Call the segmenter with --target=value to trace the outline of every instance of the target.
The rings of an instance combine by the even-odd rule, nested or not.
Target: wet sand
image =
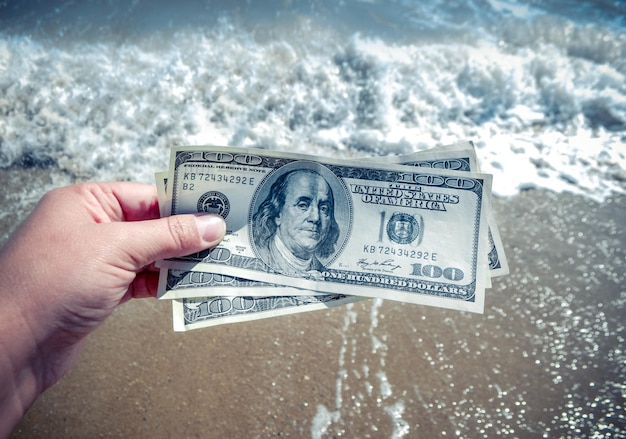
[[[99,331],[92,335],[77,367],[38,400],[15,431],[14,438],[171,437],[235,438],[304,437],[320,438],[483,437],[626,437],[626,354],[624,350],[626,303],[626,196],[616,196],[601,204],[573,195],[531,190],[509,199],[495,199],[494,206],[512,274],[495,280],[487,294],[485,314],[481,315],[375,300],[329,310],[180,333],[172,332],[170,303],[153,300],[134,301],[121,306]],[[4,238],[36,198],[39,189],[54,181],[44,170],[0,170],[2,210],[0,237]]]

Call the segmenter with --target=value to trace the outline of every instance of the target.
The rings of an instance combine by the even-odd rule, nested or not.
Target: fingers
[[[134,221],[160,218],[156,187],[148,184],[125,182],[115,182],[113,183],[83,183],[55,189],[45,194],[38,206],[42,210],[61,213],[75,221],[87,219],[97,222]]]
[[[145,221],[118,223],[112,225],[117,229],[113,232],[119,237],[123,237],[124,242],[123,249],[127,260],[131,261],[135,270],[140,270],[149,265],[156,260],[182,256],[198,252],[216,246],[222,239],[226,232],[226,225],[222,217],[218,215],[176,215],[165,218]]]
[[[113,209],[119,212],[119,218],[116,220],[132,221],[152,219],[160,218],[156,187],[152,185],[138,183],[122,182],[115,182],[113,183],[100,183],[93,186],[94,194],[99,200],[101,204],[111,204]]]
[[[159,276],[158,272],[144,271],[137,274],[132,284],[129,286],[128,291],[123,297],[120,302],[120,304],[132,299],[156,297],[158,288]]]
[[[35,241],[50,241],[51,237],[59,235],[59,230],[64,230],[66,234],[78,236],[79,233],[85,233],[84,238],[71,240],[75,243],[73,251],[80,260],[85,254],[91,255],[86,259],[105,261],[111,266],[121,266],[136,273],[142,271],[157,260],[183,256],[214,247],[221,241],[227,231],[224,219],[217,215],[196,214],[176,215],[165,218],[159,218],[157,194],[154,186],[139,183],[119,182],[115,183],[86,183],[58,189],[47,194],[37,208],[38,217],[32,220],[35,231],[42,230],[43,237],[36,236]],[[43,217],[46,227],[39,226],[39,222]]]

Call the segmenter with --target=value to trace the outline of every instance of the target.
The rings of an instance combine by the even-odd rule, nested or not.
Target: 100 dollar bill
[[[223,147],[185,147],[173,149],[169,179],[171,185],[169,209],[171,214],[205,211],[219,213],[227,219],[228,235],[217,248],[185,258],[166,261],[165,266],[178,269],[206,271],[334,294],[351,294],[481,312],[483,307],[486,260],[487,207],[491,181],[488,175],[447,170],[409,169],[397,165],[348,162],[291,154]],[[293,212],[281,211],[287,205]]]
[[[287,295],[292,288],[273,284],[214,273],[181,271],[170,269],[162,269],[159,290],[159,298],[179,298],[172,301],[174,331],[184,331],[229,323],[236,323],[329,308],[363,300],[362,297],[339,295],[322,295],[312,292],[310,296],[296,295]],[[399,162],[405,165],[471,171],[477,169],[477,165],[473,145],[467,141],[455,144],[418,152],[405,156],[392,156],[365,160]],[[490,217],[490,241],[489,272],[491,276],[500,275],[508,269],[502,248],[498,249],[493,241],[491,231],[496,226]],[[160,172],[156,176],[160,205],[164,207],[166,199],[167,172]],[[502,246],[496,229],[496,237]],[[264,292],[272,296],[263,296]]]
[[[180,300],[172,300],[173,322],[174,331],[184,331],[230,323],[236,323],[318,310],[322,310],[363,300],[361,297],[335,294],[323,294],[321,295],[298,295],[261,297],[241,296],[225,296],[194,298],[188,298]]]
[[[157,298],[162,299],[171,299],[194,298],[234,294],[241,295],[251,296],[288,295],[290,287],[279,286],[272,284],[215,273],[197,272],[189,273],[163,268],[161,272]],[[468,172],[476,171],[478,167],[474,147],[470,142],[464,141],[423,151],[419,151],[403,156],[390,156],[364,159],[365,162],[376,162],[399,163],[404,165],[440,169],[451,169]],[[488,249],[489,275],[493,277],[508,273],[508,266],[501,241],[495,221],[490,210],[488,238],[489,242]],[[166,191],[167,171],[155,174],[159,196],[160,204],[163,208],[167,202]]]

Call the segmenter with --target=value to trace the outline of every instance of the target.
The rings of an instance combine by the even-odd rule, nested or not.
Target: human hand
[[[179,215],[160,219],[156,191],[153,186],[134,183],[89,183],[52,190],[45,196],[0,252],[0,407],[0,437],[9,433],[37,396],[66,373],[76,361],[85,337],[100,325],[118,305],[132,298],[157,296],[158,274],[153,265],[156,260],[194,253],[217,245],[225,233],[225,223],[221,217],[212,215]]]

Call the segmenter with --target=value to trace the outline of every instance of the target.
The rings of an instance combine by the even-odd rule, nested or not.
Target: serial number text
[[[251,177],[238,175],[228,175],[217,173],[205,173],[185,172],[183,175],[183,181],[188,181],[224,183],[236,184],[245,185],[255,185],[255,177]]]
[[[423,251],[379,245],[363,245],[363,253],[368,254],[376,254],[409,258],[414,259],[433,261],[437,261],[438,255],[436,252]]]

